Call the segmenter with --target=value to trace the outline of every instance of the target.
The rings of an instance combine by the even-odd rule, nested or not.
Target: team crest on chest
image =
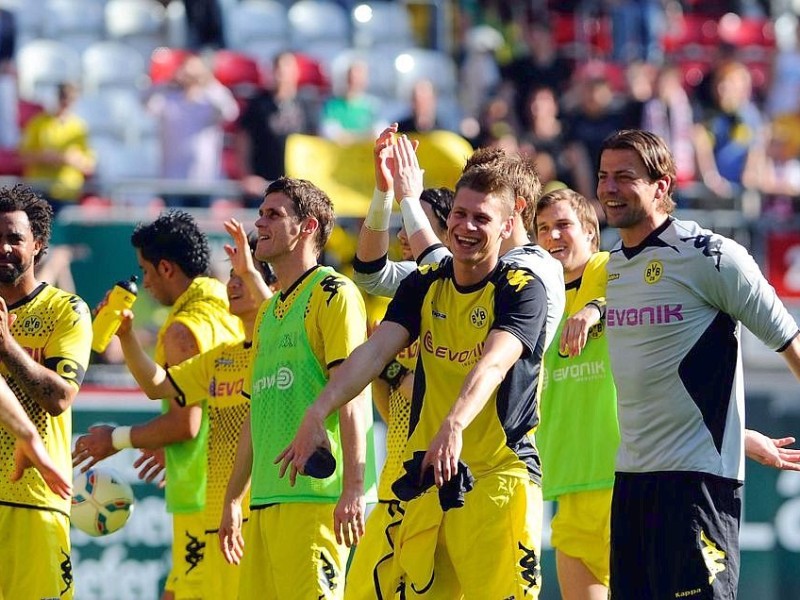
[[[41,329],[42,325],[42,321],[37,315],[31,315],[26,317],[22,323],[22,327],[23,331],[27,334],[31,334],[35,333]]]
[[[644,281],[648,284],[655,284],[660,280],[664,272],[664,268],[661,262],[657,260],[652,260],[647,265],[644,271]]]
[[[484,327],[488,318],[488,311],[484,307],[478,306],[471,311],[470,316],[470,323],[475,327],[480,329]]]

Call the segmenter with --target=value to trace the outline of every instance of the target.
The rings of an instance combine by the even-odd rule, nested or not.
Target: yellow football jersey
[[[54,371],[77,388],[81,385],[89,362],[92,333],[90,312],[84,301],[75,295],[42,283],[26,298],[8,307],[10,312],[17,316],[10,329],[16,341],[39,363]],[[15,445],[14,437],[0,426],[0,503],[52,509],[70,515],[70,499],[63,500],[50,490],[37,470],[29,468],[19,482],[11,483],[9,477],[14,465],[13,457]],[[62,473],[70,473],[72,469],[71,449],[72,417],[70,408],[57,416],[49,415],[34,398],[30,396],[1,361],[0,374],[4,377],[37,428],[48,452]]]

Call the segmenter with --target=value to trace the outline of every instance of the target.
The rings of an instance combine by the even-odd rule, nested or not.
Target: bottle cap
[[[117,282],[116,286],[117,285],[135,295],[138,293],[138,289],[137,284],[138,277],[136,275],[132,275],[128,281],[124,280]]]

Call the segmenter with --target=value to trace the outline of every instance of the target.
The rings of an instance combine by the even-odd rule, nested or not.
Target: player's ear
[[[527,200],[520,196],[516,196],[514,208],[514,212],[520,214],[524,211],[527,206]]]
[[[301,229],[302,234],[311,235],[315,234],[319,227],[319,221],[314,217],[307,217],[303,222]]]
[[[513,231],[514,223],[514,214],[512,213],[504,222],[500,232],[501,239],[509,239]]]
[[[174,273],[175,267],[173,263],[164,259],[160,259],[156,266],[156,269],[159,275],[167,277]]]

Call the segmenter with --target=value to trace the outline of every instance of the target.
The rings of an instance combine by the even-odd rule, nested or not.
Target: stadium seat
[[[767,48],[775,48],[775,34],[773,25],[771,20],[766,18],[743,18],[733,13],[728,13],[719,20],[719,37],[722,41],[739,47],[756,46]]]
[[[121,143],[126,143],[137,138],[137,114],[144,110],[137,95],[125,90],[106,89],[80,96],[75,104],[74,110],[87,124],[90,136],[102,136],[114,138]]]
[[[312,57],[303,53],[295,53],[295,55],[300,73],[299,78],[299,88],[305,88],[310,87],[315,89],[321,94],[327,94],[330,90],[330,84],[329,73],[324,71],[319,61]]]
[[[105,19],[107,36],[111,39],[125,42],[138,50],[145,57],[149,56],[155,48],[166,45],[167,41],[166,32],[166,13],[163,5],[155,0],[109,0],[105,6]]]
[[[351,16],[353,31],[353,43],[354,47],[368,48],[381,45],[392,45],[396,47],[410,47],[415,45],[409,12],[405,4],[400,2],[380,1],[367,2],[369,3],[358,4],[353,8]]]
[[[662,43],[666,54],[679,53],[683,55],[705,52],[709,48],[715,46],[719,43],[719,34],[717,21],[703,14],[693,14],[689,13],[682,16],[665,34],[662,38]]]
[[[286,8],[278,2],[273,0],[243,0],[239,3],[232,5],[229,9],[226,21],[226,37],[228,45],[231,49],[247,52],[255,41],[262,44],[268,40],[275,49],[289,48],[290,34],[290,28]]]
[[[224,85],[230,89],[238,98],[251,96],[256,90],[262,86],[262,75],[257,61],[253,58],[242,53],[230,50],[219,50],[214,53],[212,64],[212,69],[215,77]]]
[[[57,41],[40,39],[29,42],[17,50],[18,83],[20,98],[49,106],[55,99],[55,92],[57,84],[64,82],[80,83],[82,72],[80,55],[76,50],[65,44]]]
[[[122,89],[133,91],[144,87],[147,77],[145,62],[140,53],[134,48],[124,43],[116,41],[103,41],[90,45],[83,53],[82,58],[84,91],[93,92],[106,89]]]
[[[161,84],[170,80],[176,70],[185,60],[189,56],[193,54],[191,51],[181,48],[159,47],[153,51],[150,58],[149,73],[152,84]]]
[[[12,176],[21,177],[23,170],[23,165],[17,148],[0,148],[0,176]],[[24,129],[25,126],[29,120],[44,110],[43,106],[37,103],[20,99],[17,108],[17,123],[20,130]]]
[[[351,41],[350,30],[350,18],[344,8],[332,1],[318,0],[298,0],[288,9],[288,17],[291,31],[290,35],[292,47],[298,51],[306,51],[306,46],[310,43],[322,40],[331,40],[342,43],[348,47]]]
[[[101,40],[105,37],[105,24],[104,7],[101,2],[94,0],[47,0],[45,7],[47,18],[43,20],[43,28],[42,33],[44,37],[57,40],[69,45],[77,50],[82,51],[91,44]]]

